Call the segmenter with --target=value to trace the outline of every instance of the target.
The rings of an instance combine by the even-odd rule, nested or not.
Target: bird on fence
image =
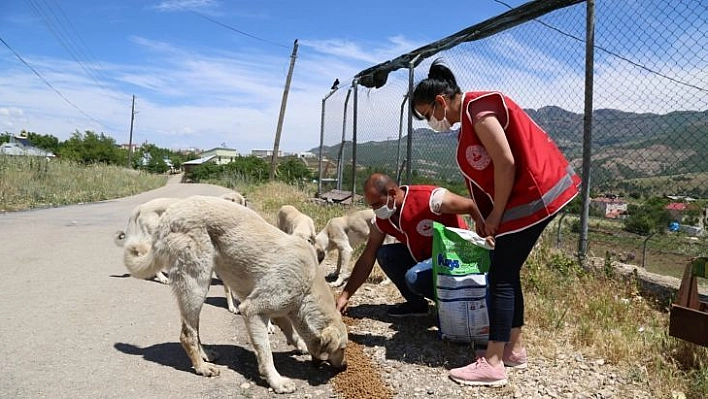
[[[340,84],[338,77],[334,82],[331,88],[331,90],[335,90],[338,89],[339,82]]]

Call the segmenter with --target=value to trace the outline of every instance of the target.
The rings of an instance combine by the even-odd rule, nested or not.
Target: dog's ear
[[[318,263],[322,263],[322,262],[326,256],[326,254],[324,250],[319,244],[315,244],[314,247],[317,255]]]
[[[319,338],[318,358],[321,360],[327,360],[330,354],[335,352],[339,348],[340,342],[340,335],[336,329],[332,326],[328,326],[323,329],[321,334]]]

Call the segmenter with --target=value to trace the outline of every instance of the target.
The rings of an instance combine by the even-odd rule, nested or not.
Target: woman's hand
[[[501,222],[502,214],[494,211],[492,211],[485,220],[483,234],[479,234],[483,237],[492,236],[490,237],[495,237],[497,233],[499,226]]]

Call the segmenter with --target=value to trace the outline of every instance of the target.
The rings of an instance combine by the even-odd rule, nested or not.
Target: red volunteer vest
[[[476,100],[483,98],[499,102],[497,109],[503,109],[502,114],[497,116],[506,134],[516,164],[516,173],[515,182],[499,227],[498,236],[520,231],[548,218],[556,213],[576,196],[581,182],[566,159],[548,135],[515,103],[509,98],[498,92],[467,92],[464,97],[462,107],[463,113],[456,154],[457,163],[466,180],[466,184],[471,196],[477,203],[484,218],[492,211],[494,190],[494,168],[491,159],[474,130],[469,111],[469,105]]]
[[[430,198],[433,191],[439,187],[426,185],[413,185],[400,187],[405,191],[404,199],[399,211],[399,227],[389,219],[374,218],[379,230],[394,237],[407,246],[412,257],[418,262],[431,258],[432,254],[432,237],[433,229],[432,222],[436,221],[446,226],[462,228],[468,228],[461,216],[448,214],[437,215],[430,210]]]

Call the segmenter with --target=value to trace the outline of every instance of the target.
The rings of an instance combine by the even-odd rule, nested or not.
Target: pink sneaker
[[[523,369],[528,367],[528,361],[526,349],[522,348],[520,352],[513,352],[511,346],[506,345],[504,351],[502,360],[505,366],[510,368],[519,369]],[[482,349],[479,349],[475,351],[476,358],[483,358],[486,354],[486,350]]]
[[[527,352],[525,348],[523,348],[518,352],[513,352],[510,346],[506,346],[504,351],[503,358],[503,364],[507,367],[518,369],[522,369],[527,368],[528,364]]]
[[[454,381],[460,384],[478,386],[503,386],[507,384],[507,379],[506,372],[502,363],[495,367],[487,363],[486,359],[482,357],[475,362],[467,366],[450,370],[449,377]]]

